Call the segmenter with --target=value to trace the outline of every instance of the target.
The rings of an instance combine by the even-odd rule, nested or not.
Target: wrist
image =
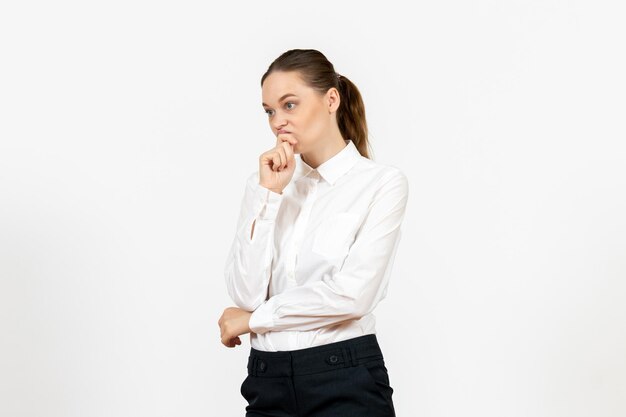
[[[278,194],[282,194],[282,189],[277,189],[266,186],[261,183],[259,184],[265,188],[269,189],[269,190]]]

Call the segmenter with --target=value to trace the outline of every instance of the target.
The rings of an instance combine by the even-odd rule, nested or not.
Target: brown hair
[[[324,95],[330,88],[336,87],[340,94],[340,105],[337,111],[337,121],[339,129],[344,139],[349,139],[353,141],[360,154],[366,158],[370,158],[369,150],[368,133],[363,100],[358,88],[346,77],[335,72],[333,64],[318,50],[310,49],[292,49],[285,52],[273,61],[261,79],[261,86],[268,75],[275,71],[297,71],[306,84]]]

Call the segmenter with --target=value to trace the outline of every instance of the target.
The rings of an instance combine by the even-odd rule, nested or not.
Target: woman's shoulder
[[[361,173],[367,172],[372,178],[375,178],[377,183],[381,185],[385,184],[389,182],[404,183],[408,188],[408,179],[403,169],[396,165],[387,163],[381,163],[362,156],[360,167]]]

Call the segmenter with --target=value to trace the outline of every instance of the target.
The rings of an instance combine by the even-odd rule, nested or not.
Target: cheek
[[[300,151],[305,150],[310,142],[315,142],[317,138],[321,136],[326,131],[328,120],[324,118],[324,114],[322,110],[317,108],[301,113],[296,117],[291,120],[295,133],[294,137],[299,143],[298,150]]]
[[[324,113],[320,110],[316,110],[308,113],[303,121],[303,128],[310,134],[315,135],[320,132],[323,132],[327,127],[328,120],[324,117]]]

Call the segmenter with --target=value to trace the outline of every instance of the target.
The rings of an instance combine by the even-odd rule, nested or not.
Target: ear
[[[329,114],[335,112],[336,112],[339,107],[341,101],[339,92],[336,88],[332,87],[327,91],[326,96],[326,101],[328,105],[328,110]]]

